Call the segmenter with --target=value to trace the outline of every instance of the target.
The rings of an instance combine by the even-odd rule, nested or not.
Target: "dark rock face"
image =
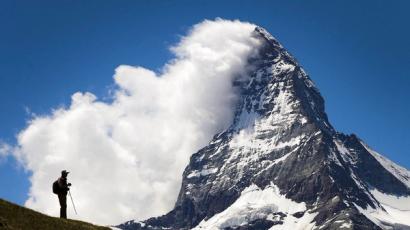
[[[353,135],[349,136],[336,132],[329,122],[324,109],[324,100],[308,76],[291,55],[269,34],[263,28],[256,28],[253,35],[263,41],[259,57],[249,60],[250,65],[254,67],[248,79],[235,82],[239,89],[242,97],[237,107],[233,124],[225,131],[216,135],[208,145],[191,156],[190,162],[184,171],[181,189],[174,209],[166,215],[149,219],[142,222],[130,221],[119,226],[122,229],[190,229],[224,211],[241,197],[242,192],[252,184],[260,188],[265,188],[273,184],[279,188],[281,194],[293,201],[306,204],[307,210],[294,213],[270,213],[270,219],[262,215],[260,219],[254,217],[244,224],[233,224],[222,229],[268,229],[276,225],[280,226],[290,217],[298,219],[303,218],[310,213],[315,213],[312,223],[325,229],[340,229],[343,223],[349,223],[348,229],[383,229],[359,212],[358,208],[381,208],[380,204],[371,193],[371,188],[385,193],[400,196],[410,195],[410,188],[381,164],[360,139]]]

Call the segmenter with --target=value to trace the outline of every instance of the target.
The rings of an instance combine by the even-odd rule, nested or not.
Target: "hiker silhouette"
[[[61,177],[58,178],[53,184],[53,193],[54,193],[59,196],[58,197],[60,205],[60,218],[68,219],[67,218],[67,194],[70,189],[69,186],[71,186],[71,183],[67,183],[67,175],[70,173],[64,169],[61,173]]]

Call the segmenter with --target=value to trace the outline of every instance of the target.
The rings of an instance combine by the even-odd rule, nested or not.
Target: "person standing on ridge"
[[[71,183],[67,183],[67,176],[69,172],[65,170],[64,169],[61,173],[61,177],[56,181],[53,184],[53,193],[57,194],[58,196],[60,207],[60,218],[68,219],[67,218],[67,194],[70,189],[69,186],[71,186]]]

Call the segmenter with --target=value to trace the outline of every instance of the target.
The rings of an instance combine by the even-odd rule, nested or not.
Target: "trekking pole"
[[[69,189],[69,193],[73,206],[74,210],[76,215],[78,215],[74,204],[72,196],[70,191]]]

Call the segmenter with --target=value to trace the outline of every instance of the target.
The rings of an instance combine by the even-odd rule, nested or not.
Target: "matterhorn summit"
[[[165,215],[144,220],[133,220],[117,226],[122,229],[287,229],[410,229],[410,171],[397,165],[373,150],[354,134],[348,135],[337,132],[328,121],[324,106],[324,101],[317,88],[303,69],[275,38],[262,28],[256,27],[251,35],[261,41],[257,55],[248,58],[249,72],[246,77],[241,77],[234,81],[240,96],[232,123],[228,129],[215,135],[208,145],[192,155],[183,175],[182,185],[174,209]]]

